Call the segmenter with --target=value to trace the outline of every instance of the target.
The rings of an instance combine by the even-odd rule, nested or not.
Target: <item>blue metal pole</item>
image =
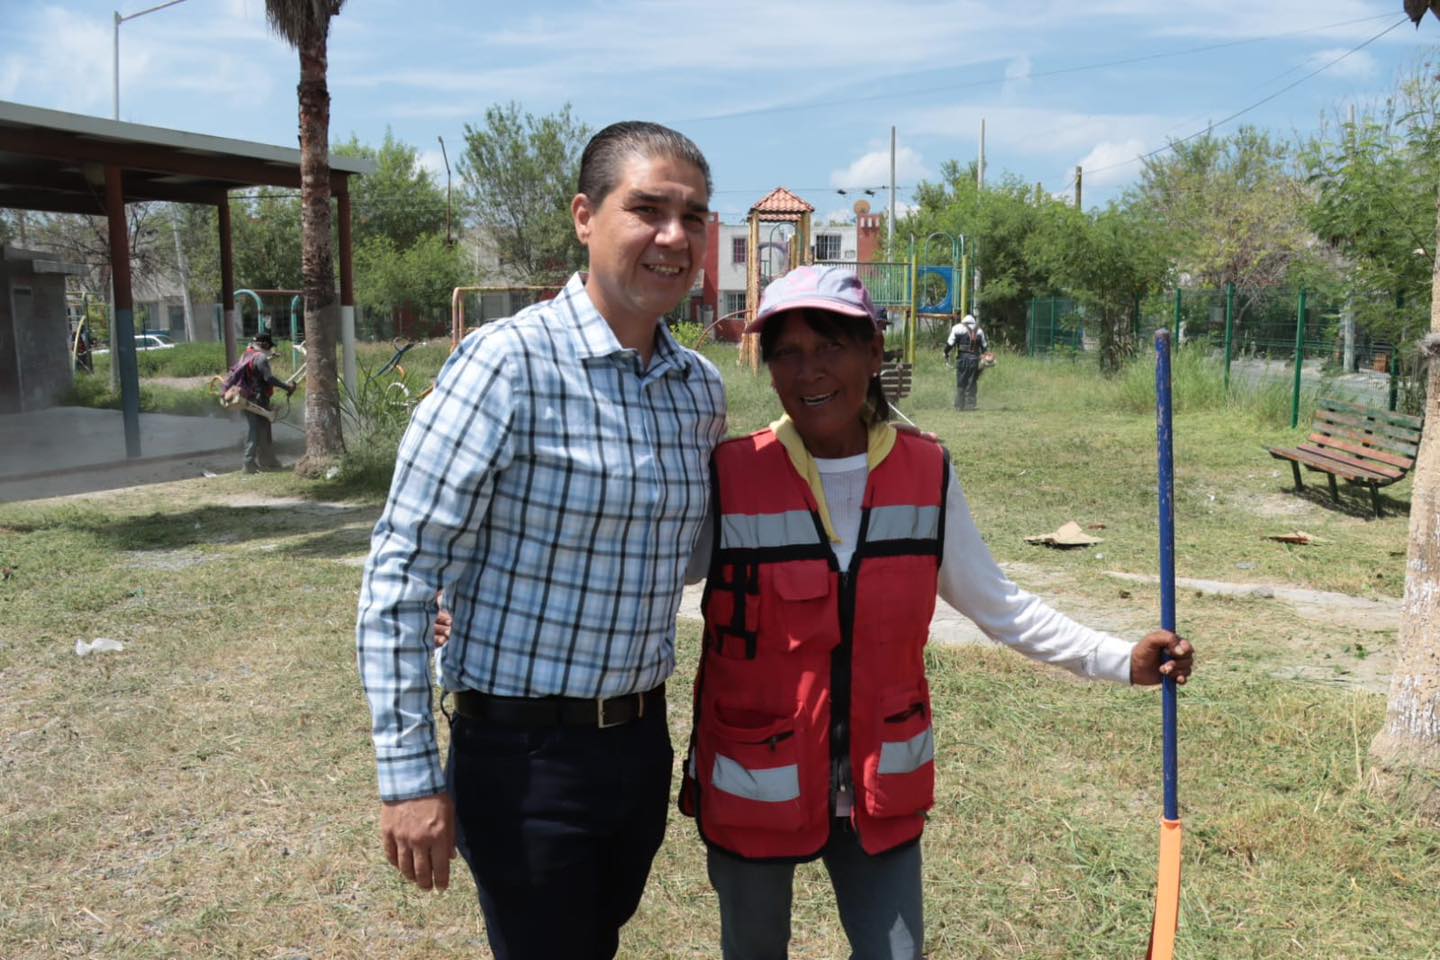
[[[1176,624],[1175,605],[1172,397],[1171,392],[1171,336],[1169,330],[1158,330],[1155,335],[1157,408],[1157,441],[1159,488],[1161,627],[1174,633]],[[1162,685],[1164,816],[1167,820],[1178,821],[1177,700],[1175,682],[1171,677],[1163,677]]]

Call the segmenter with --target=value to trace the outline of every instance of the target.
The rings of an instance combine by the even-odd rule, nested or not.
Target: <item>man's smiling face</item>
[[[582,193],[571,202],[577,236],[589,251],[588,293],[598,310],[612,325],[650,322],[669,312],[684,299],[704,261],[707,239],[708,192],[703,172],[689,162],[672,157],[635,154],[628,158],[614,187],[598,206]]]

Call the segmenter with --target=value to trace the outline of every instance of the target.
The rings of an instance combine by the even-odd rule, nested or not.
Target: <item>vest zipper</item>
[[[838,809],[838,798],[848,793],[851,799],[848,822],[853,822],[855,798],[850,746],[851,728],[851,681],[853,669],[853,631],[856,596],[853,588],[859,550],[864,541],[862,520],[862,531],[855,554],[851,556],[850,570],[840,572],[839,622],[841,638],[840,642],[832,653],[831,670],[831,774],[835,789],[832,799]]]

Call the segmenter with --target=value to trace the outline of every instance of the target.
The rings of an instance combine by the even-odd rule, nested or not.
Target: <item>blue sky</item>
[[[1105,201],[1138,175],[1137,155],[1199,130],[1295,82],[1401,19],[1401,0],[1095,0],[1091,3],[906,0],[585,0],[508,4],[429,0],[351,0],[333,26],[330,47],[333,138],[380,142],[388,126],[438,171],[442,135],[453,163],[463,148],[464,123],[479,123],[487,104],[514,99],[534,113],[552,112],[566,102],[593,128],[620,119],[653,119],[675,126],[697,141],[712,164],[717,191],[711,204],[732,222],[771,187],[784,184],[812,201],[823,215],[846,213],[853,199],[834,191],[888,183],[890,126],[898,127],[897,194],[903,204],[916,181],[937,176],[942,161],[975,157],[981,117],[987,120],[987,166],[991,176],[1009,171],[1058,193],[1068,190],[1075,164],[1085,165],[1086,206]],[[121,119],[283,145],[295,144],[297,57],[266,28],[263,0],[188,0],[121,26]],[[111,111],[112,0],[0,0],[0,99],[108,118]],[[1440,43],[1440,21],[1427,20],[1418,33],[1408,22],[1242,118],[1285,135],[1312,130],[1325,113],[1384,97],[1397,75]],[[121,14],[137,13],[161,0],[121,0]]]

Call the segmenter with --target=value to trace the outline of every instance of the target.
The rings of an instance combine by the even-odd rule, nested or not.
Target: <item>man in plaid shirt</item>
[[[724,383],[711,363],[675,342],[660,319],[686,297],[705,256],[710,174],[704,157],[688,138],[655,124],[628,122],[605,128],[585,148],[572,214],[578,238],[589,250],[590,273],[572,277],[559,296],[470,334],[441,370],[434,393],[419,406],[401,444],[388,502],[375,529],[360,598],[357,638],[359,668],[372,713],[387,858],[422,889],[445,889],[457,847],[474,876],[496,958],[611,958],[618,949],[619,930],[634,911],[665,828],[673,757],[665,714],[664,681],[674,668],[674,625],[688,558],[708,508],[708,459],[724,428]],[[442,772],[432,713],[429,657],[439,589],[454,620],[439,679],[454,703],[449,758]]]

